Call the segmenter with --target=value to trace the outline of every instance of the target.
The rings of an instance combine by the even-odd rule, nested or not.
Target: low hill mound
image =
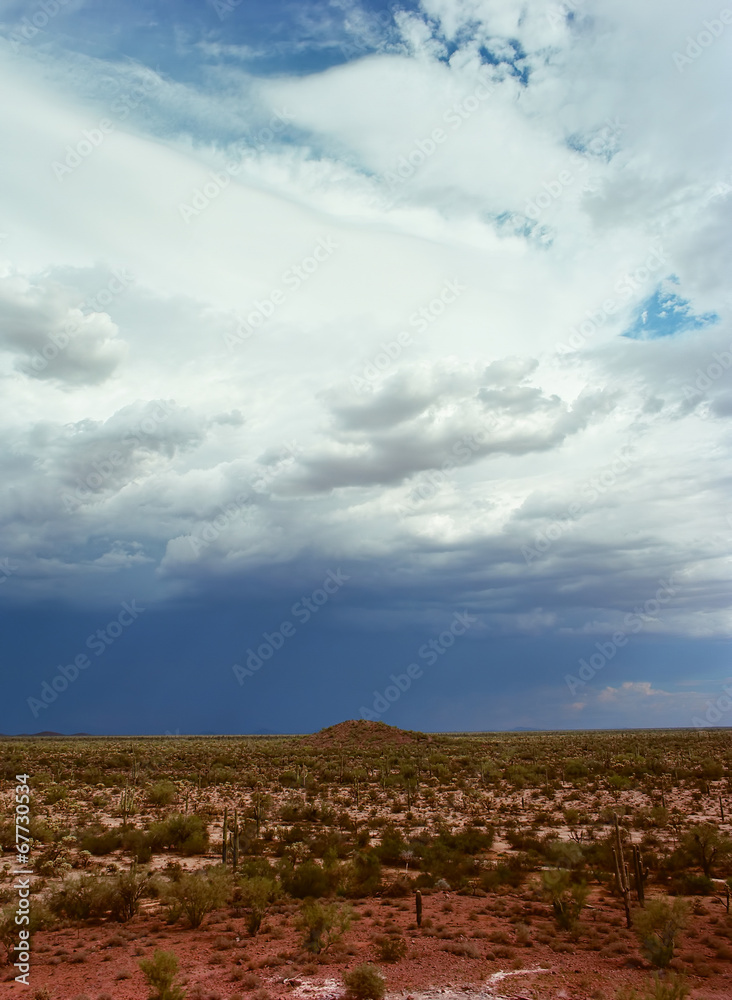
[[[312,747],[327,749],[335,747],[358,745],[364,748],[373,748],[381,746],[398,746],[431,741],[431,737],[421,732],[403,730],[382,722],[362,720],[348,720],[323,729],[312,735],[303,737],[303,742]]]

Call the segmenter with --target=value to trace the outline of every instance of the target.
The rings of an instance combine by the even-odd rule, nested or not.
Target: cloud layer
[[[465,606],[480,619],[481,636],[591,637],[607,635],[671,573],[679,583],[673,600],[644,625],[644,634],[716,641],[732,628],[727,587],[732,526],[728,517],[732,350],[727,264],[732,250],[732,135],[727,104],[731,26],[686,64],[675,57],[718,11],[681,4],[574,4],[572,17],[547,3],[423,0],[409,9],[382,13],[348,2],[303,8],[282,49],[263,39],[247,43],[239,9],[200,28],[182,15],[174,46],[159,40],[163,66],[137,45],[134,24],[120,23],[127,50],[104,52],[78,9],[68,9],[38,37],[23,37],[21,16],[5,11],[3,83],[20,97],[0,110],[8,156],[0,167],[0,186],[8,196],[0,226],[0,368],[3,424],[0,550],[16,567],[2,594],[18,606],[61,599],[84,609],[134,591],[155,603],[208,599],[224,585],[265,594],[274,608],[289,602],[289,580],[306,581],[321,566],[349,565],[357,582],[333,619],[355,629],[410,628]],[[639,678],[604,688],[595,707],[624,719],[633,697],[664,705],[665,686]]]

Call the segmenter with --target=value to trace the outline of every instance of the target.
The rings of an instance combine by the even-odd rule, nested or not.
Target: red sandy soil
[[[52,1000],[142,1000],[149,995],[138,962],[158,948],[176,953],[180,963],[181,981],[186,983],[189,1000],[265,1000],[277,998],[332,1000],[343,997],[342,973],[362,961],[375,961],[386,975],[388,996],[421,1000],[451,1000],[458,997],[539,1000],[612,1000],[624,983],[640,988],[649,981],[649,968],[639,957],[635,937],[624,927],[618,903],[596,889],[576,937],[582,950],[575,948],[569,935],[556,931],[546,904],[511,895],[479,897],[436,891],[424,896],[425,925],[419,931],[414,923],[412,899],[371,899],[353,904],[355,919],[342,941],[321,958],[303,952],[294,925],[297,904],[286,904],[270,915],[257,938],[247,937],[243,918],[226,909],[210,915],[198,931],[166,925],[155,912],[142,913],[127,925],[91,924],[85,927],[36,933],[30,990],[13,982],[0,983],[0,997],[30,996],[45,985]],[[700,975],[690,974],[691,1000],[720,1000],[732,997],[732,923],[716,899],[699,899],[696,914],[677,951],[686,966],[695,958]],[[396,927],[408,941],[408,956],[396,964],[379,962],[374,938]],[[583,950],[590,939],[595,950]],[[730,958],[719,959],[726,948]]]
[[[621,902],[595,886],[575,937],[557,930],[535,877],[518,891],[466,896],[454,892],[424,891],[424,926],[415,928],[413,899],[377,897],[352,904],[356,918],[341,943],[319,958],[304,952],[295,922],[299,904],[288,901],[270,914],[259,937],[248,938],[243,914],[228,908],[208,916],[199,930],[167,925],[156,901],[144,902],[143,911],[128,924],[101,923],[39,932],[33,938],[31,989],[13,982],[14,969],[0,966],[0,997],[29,997],[45,986],[51,1000],[145,1000],[150,995],[137,962],[158,948],[176,953],[189,1000],[334,1000],[343,996],[342,973],[362,961],[375,961],[384,971],[391,1000],[450,1000],[471,995],[476,1000],[615,1000],[618,989],[627,983],[642,991],[650,979],[650,967],[640,958],[636,936],[625,928]],[[637,789],[589,791],[563,781],[549,799],[541,788],[482,787],[478,775],[458,786],[449,776],[439,782],[424,781],[409,813],[402,793],[372,782],[357,805],[353,788],[330,788],[330,805],[349,813],[359,828],[367,828],[370,811],[388,817],[412,835],[431,828],[437,813],[454,828],[485,817],[502,829],[509,820],[528,827],[538,809],[548,817],[535,831],[570,837],[563,811],[572,806],[595,815],[603,808],[631,805],[636,809],[657,804],[657,796]],[[692,1000],[732,1000],[732,921],[719,897],[689,898],[693,914],[681,938],[674,965],[687,972]],[[351,720],[297,741],[344,758],[348,767],[357,747],[387,751],[396,746],[426,748],[433,738],[378,723]],[[156,856],[151,867],[157,871],[175,859],[189,870],[217,863],[223,806],[245,808],[253,792],[230,786],[196,788],[194,775],[179,795],[191,812],[212,806],[211,848],[206,856],[182,858],[168,851]],[[726,780],[710,781],[704,794],[690,786],[666,788],[667,804],[688,823],[712,822],[725,834],[732,835],[729,815],[719,821],[719,797],[730,795]],[[107,806],[90,806],[88,793],[44,807],[48,820],[75,827],[77,813],[88,809],[107,825],[119,825],[118,790],[96,786]],[[396,927],[408,941],[407,957],[395,964],[379,962],[375,938]],[[270,824],[283,825],[276,819],[280,805],[305,798],[302,789],[281,788],[272,780],[269,785],[274,803]],[[93,861],[89,871],[105,872],[112,861],[125,870],[130,860],[118,853]],[[141,827],[164,814],[143,803],[133,822]],[[495,861],[513,854],[504,838],[498,835],[488,858]],[[470,749],[476,760],[491,755],[490,741],[478,739]],[[0,794],[1,814],[10,816],[12,789]],[[384,869],[385,883],[414,873]],[[654,831],[662,841],[673,841],[671,827]],[[8,886],[13,876],[0,870],[0,888]],[[666,895],[662,888],[650,885],[648,895]],[[638,843],[642,831],[632,830],[632,839]],[[47,880],[49,890],[61,879]],[[443,747],[436,737],[432,749]]]
[[[349,720],[321,730],[315,734],[301,738],[300,743],[313,748],[332,749],[340,746],[351,748],[355,746],[363,748],[373,749],[382,745],[387,749],[406,745],[432,742],[427,734],[414,731],[403,730],[383,723],[364,720]]]

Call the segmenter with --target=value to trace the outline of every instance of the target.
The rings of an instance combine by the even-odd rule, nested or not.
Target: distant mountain
[[[266,728],[260,728],[255,731],[248,735],[282,735],[282,733]]]
[[[520,726],[518,727],[514,727],[513,732],[537,732],[541,730],[535,728],[529,727]]]
[[[384,747],[418,743],[423,741],[431,742],[432,737],[420,732],[403,730],[379,721],[371,721],[360,719],[345,721],[323,729],[316,733],[300,738],[307,745],[319,748],[328,748],[334,746],[347,746],[356,745],[362,747],[377,748],[383,745]]]
[[[21,738],[44,737],[61,737],[66,738],[67,736],[80,737],[88,737],[92,734],[81,732],[70,734],[65,734],[54,731],[39,731],[41,732],[31,733],[7,734],[0,733],[0,738]]]

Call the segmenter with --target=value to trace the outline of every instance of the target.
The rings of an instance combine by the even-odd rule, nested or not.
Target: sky
[[[3,638],[0,731],[111,734],[305,732],[361,716],[425,732],[731,725],[730,632],[732,337],[729,261],[732,256],[732,11],[706,2],[606,0],[417,0],[392,4],[346,0],[148,0],[133,5],[111,0],[0,1],[0,381],[0,610]]]

